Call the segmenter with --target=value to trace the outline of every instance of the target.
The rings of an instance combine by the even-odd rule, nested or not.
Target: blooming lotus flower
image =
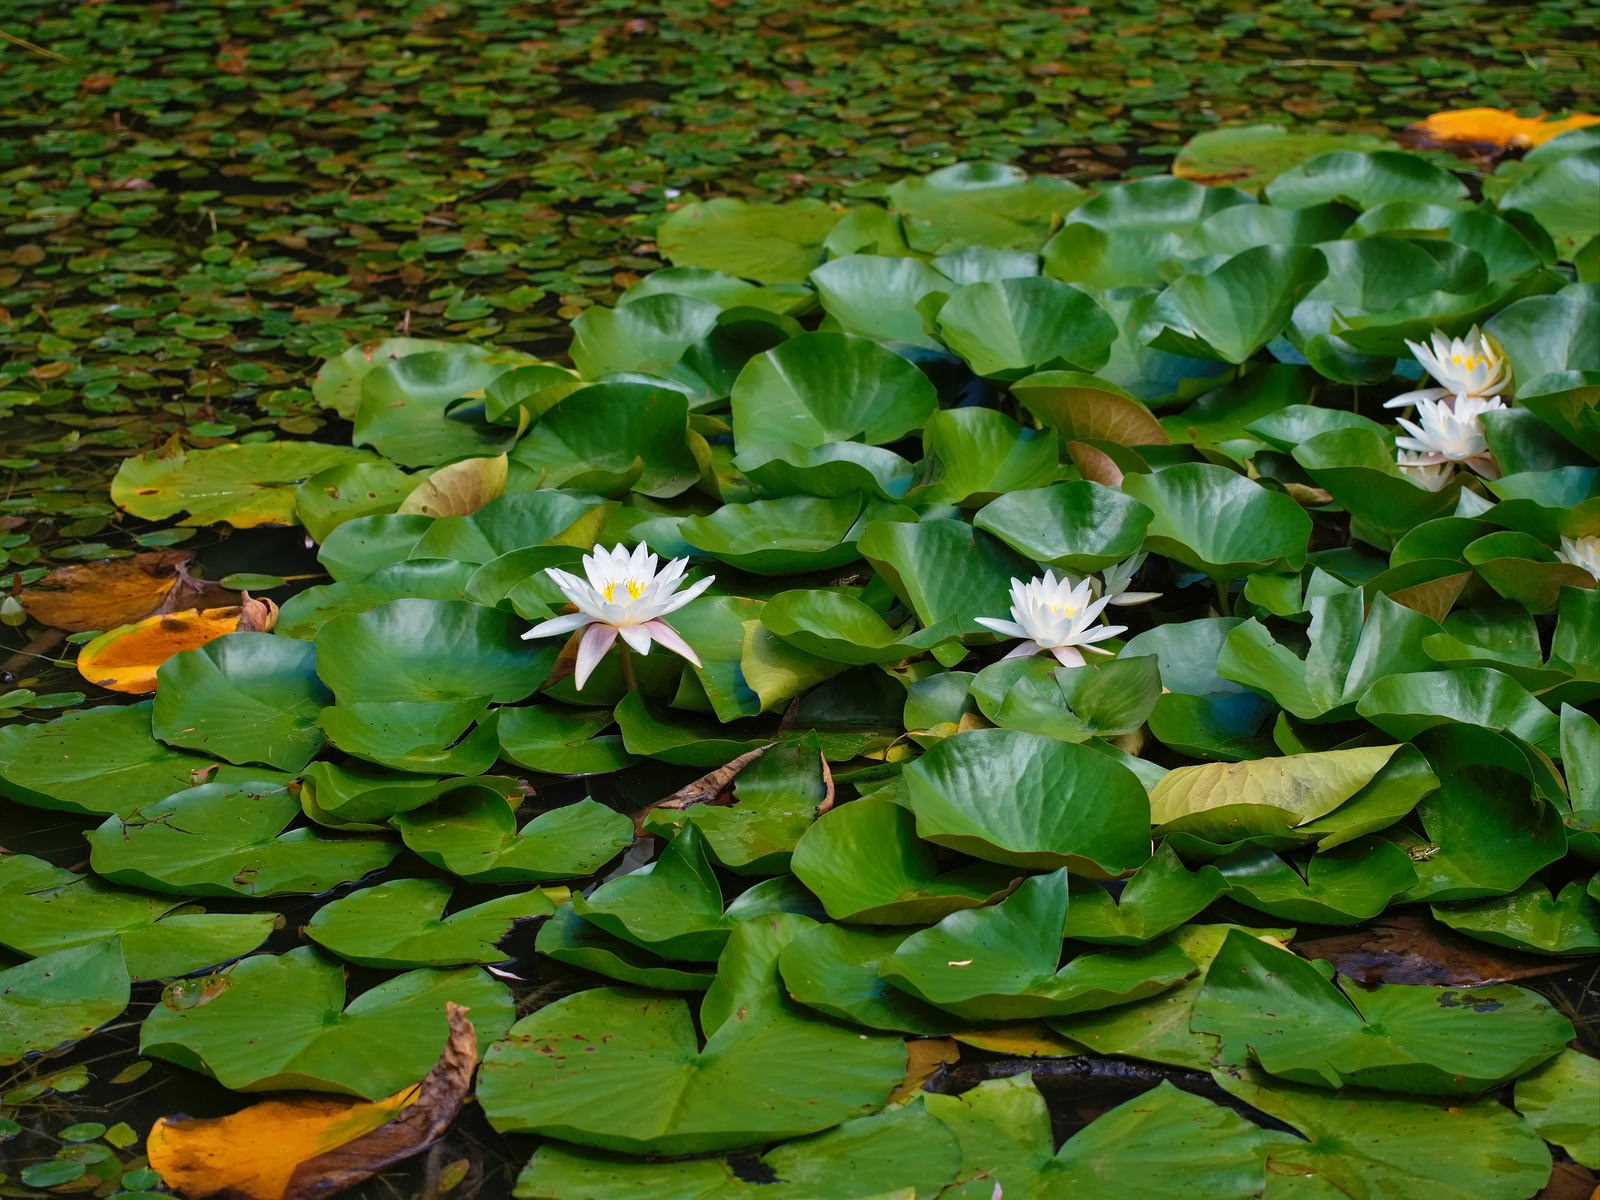
[[[1094,599],[1094,581],[1090,578],[1074,584],[1068,579],[1059,580],[1048,570],[1043,577],[1024,583],[1014,577],[1011,581],[1011,620],[983,617],[976,618],[979,624],[1006,636],[1024,639],[1024,643],[1006,655],[1007,659],[1048,651],[1064,666],[1084,665],[1083,651],[1104,654],[1113,653],[1097,648],[1092,644],[1126,631],[1126,626],[1095,624],[1111,598]]]
[[[1133,591],[1126,590],[1147,557],[1146,553],[1142,551],[1123,561],[1101,571],[1101,587],[1098,594],[1104,595],[1108,605],[1128,606],[1146,603],[1159,597],[1162,593]]]
[[[682,591],[677,590],[690,560],[674,559],[657,571],[658,558],[642,542],[630,553],[620,544],[609,552],[599,545],[582,560],[586,580],[554,567],[545,571],[579,612],[546,619],[521,636],[525,639],[548,637],[585,630],[577,651],[574,681],[579,690],[620,634],[626,645],[646,656],[654,640],[698,667],[702,664],[692,647],[661,618],[691,602],[713,582],[714,576],[704,578]]]
[[[1439,491],[1444,487],[1455,472],[1454,463],[1435,463],[1427,460],[1427,456],[1401,450],[1397,454],[1397,464],[1402,474],[1413,481],[1431,491]]]
[[[1465,338],[1447,339],[1442,331],[1436,331],[1431,338],[1431,349],[1410,341],[1405,342],[1418,361],[1440,386],[1405,393],[1385,402],[1385,408],[1406,407],[1427,400],[1433,401],[1464,395],[1480,400],[1498,396],[1509,389],[1511,382],[1510,364],[1492,337],[1483,334],[1475,324]]]
[[[1584,569],[1600,581],[1600,536],[1587,536],[1574,539],[1562,537],[1560,548],[1557,553],[1560,560]]]
[[[1498,396],[1487,401],[1459,393],[1453,407],[1442,401],[1422,400],[1418,402],[1419,424],[1400,417],[1397,422],[1412,436],[1396,438],[1396,448],[1417,452],[1407,465],[1416,467],[1446,463],[1461,463],[1491,478],[1497,473],[1488,450],[1480,417],[1483,413],[1506,410]]]

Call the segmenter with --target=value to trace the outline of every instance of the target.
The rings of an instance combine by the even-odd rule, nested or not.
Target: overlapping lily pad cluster
[[[477,1095],[495,1127],[548,1138],[520,1179],[518,1195],[972,1196],[1261,1195],[1530,1196],[1546,1182],[1550,1141],[1600,1167],[1591,1100],[1600,1070],[1547,999],[1524,988],[1353,987],[1288,948],[1297,926],[1350,926],[1405,905],[1483,941],[1550,956],[1600,953],[1600,684],[1600,595],[1580,553],[1600,531],[1600,323],[1592,185],[1600,175],[1600,139],[1585,130],[1556,139],[1473,191],[1422,157],[1332,152],[1278,175],[1260,195],[1157,177],[1090,191],[980,163],[900,182],[881,205],[689,203],[659,230],[670,267],[574,322],[571,369],[498,350],[399,339],[351,350],[322,371],[316,395],[354,423],[355,447],[243,446],[129,460],[113,494],[136,515],[299,519],[333,580],[285,603],[275,633],[232,634],[165,664],[154,700],[0,732],[4,792],[17,802],[101,817],[81,876],[17,855],[0,861],[0,942],[27,959],[0,980],[38,1007],[5,1034],[7,1058],[83,1035],[124,1010],[131,981],[201,971],[259,946],[281,898],[391,875],[322,905],[298,950],[247,956],[190,1003],[170,996],[143,1021],[142,1049],[246,1091],[296,1087],[381,1097],[424,1073],[443,1036],[445,999],[468,1004],[487,1044]],[[953,1097],[899,1094],[910,1037],[945,1036],[1201,1069],[1298,1138],[1167,1086],[1105,1114],[1055,1152],[1040,1095],[1016,1078]],[[1383,401],[1426,383],[1406,344],[1477,326],[1510,369],[1500,408],[1475,417],[1489,469],[1422,481],[1404,469]],[[691,654],[588,654],[574,679],[557,641],[520,634],[577,631],[561,581],[595,545],[690,559],[688,581],[716,578],[668,621]],[[485,970],[511,921],[539,916],[538,954],[598,978],[513,1023],[513,990]],[[1088,622],[1030,647],[1089,646],[1114,656],[1010,655],[1008,615],[1030,637],[1069,607]],[[660,855],[566,895],[635,841],[634,809]],[[396,973],[347,1004],[339,960]],[[689,777],[733,763],[695,802],[649,807]],[[760,1166],[629,1159],[762,1149]],[[204,896],[254,899],[243,915],[185,908]],[[570,776],[592,777],[590,797],[552,806]]]

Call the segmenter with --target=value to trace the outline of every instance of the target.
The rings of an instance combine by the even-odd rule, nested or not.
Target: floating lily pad
[[[980,628],[970,621],[980,615],[999,616],[1009,612],[1009,587],[1012,577],[1032,578],[1033,567],[997,540],[959,520],[949,519],[911,523],[874,520],[861,532],[857,548],[926,626],[934,626],[944,621],[961,622],[975,632]]]
[[[544,486],[589,491],[610,496],[621,495],[631,489],[652,497],[668,498],[682,494],[700,480],[700,467],[690,442],[687,396],[671,386],[619,381],[592,385],[566,396],[548,410],[511,452],[513,461],[537,473]]]
[[[910,935],[881,967],[884,979],[924,1001],[973,1020],[1017,1020],[1088,1011],[1149,997],[1179,983],[1193,973],[1196,965],[1178,948],[1169,943],[1136,949],[1079,954],[1060,967],[1062,930],[1069,905],[1066,871],[1025,879],[1015,892],[995,905],[951,914],[931,928]]]
[[[508,957],[495,946],[517,920],[551,915],[557,907],[542,890],[501,897],[443,916],[452,891],[450,883],[429,879],[399,879],[357,891],[319,909],[305,928],[306,935],[339,957],[362,966],[378,968],[445,967],[504,961]]]
[[[316,634],[318,674],[341,700],[364,703],[487,700],[509,704],[526,698],[543,682],[554,660],[555,648],[520,641],[521,623],[512,614],[464,602],[402,598],[365,613],[341,616],[326,623]]]
[[[330,696],[314,672],[315,648],[303,642],[262,633],[236,632],[170,658],[157,671],[158,687],[152,715],[152,731],[166,743],[217,756],[238,764],[262,763],[292,773],[304,768],[325,741],[315,719]]]
[[[240,528],[271,524],[294,524],[297,484],[321,472],[337,466],[381,462],[372,452],[346,447],[303,442],[232,444],[206,449],[162,451],[124,458],[111,485],[111,500],[133,515],[149,520],[165,520],[182,514],[179,525],[192,526],[226,522]]]
[[[485,356],[454,347],[446,351],[427,351],[388,361],[366,373],[361,382],[361,400],[354,417],[353,443],[373,447],[386,458],[407,467],[440,465],[460,459],[497,455],[507,450],[516,438],[516,429],[491,423],[484,411],[483,388],[514,365],[503,356]]]
[[[1187,871],[1170,846],[1163,843],[1149,861],[1137,870],[1115,896],[1099,885],[1072,892],[1064,931],[1067,938],[1086,942],[1117,945],[1141,945],[1186,923],[1227,890],[1227,881],[1215,866],[1206,865],[1193,872]]]
[[[1592,1169],[1600,1169],[1600,1123],[1594,1119],[1592,1100],[1600,1090],[1600,1060],[1568,1047],[1546,1064],[1518,1080],[1515,1089],[1515,1107],[1542,1137],[1564,1148],[1575,1161]]]
[[[409,849],[430,863],[475,882],[508,883],[578,877],[591,874],[633,842],[633,825],[627,818],[589,798],[542,814],[518,829],[513,804],[489,786],[463,787],[431,806],[397,815],[393,821]]]
[[[1211,966],[1194,1008],[1192,1027],[1222,1038],[1224,1061],[1242,1065],[1247,1055],[1269,1073],[1297,1082],[1331,1088],[1354,1086],[1421,1094],[1473,1095],[1521,1075],[1557,1054],[1570,1036],[1571,1024],[1536,993],[1509,986],[1462,990],[1396,984],[1343,992],[1299,956],[1234,930]]]
[[[56,868],[46,862],[22,854],[0,858],[0,944],[30,957],[120,939],[127,975],[140,980],[187,974],[237,957],[255,949],[269,936],[278,918],[276,913],[214,914],[182,911],[174,898],[145,895],[108,887],[94,877]]]
[[[686,824],[655,862],[604,884],[587,897],[580,894],[572,899],[575,913],[603,931],[630,941],[663,957],[699,961],[716,961],[733,925],[724,916],[721,889],[711,867],[704,837],[694,824]]]
[[[1018,873],[1010,869],[986,866],[965,866],[941,875],[933,847],[916,838],[914,817],[899,805],[866,797],[826,813],[802,836],[793,853],[790,870],[817,896],[833,919],[885,925],[920,924],[958,910],[990,903],[1010,890]]]
[[[1533,880],[1509,895],[1454,905],[1435,905],[1432,910],[1436,918],[1457,931],[1493,944],[1536,953],[1589,955],[1600,953],[1600,905],[1586,889],[1585,881],[1577,880],[1567,884],[1554,897],[1544,884]]]
[[[723,272],[762,283],[801,283],[824,256],[823,242],[842,214],[822,201],[807,198],[780,205],[747,203],[732,197],[720,197],[707,201],[691,201],[663,220],[656,233],[662,253],[677,266],[694,266]]]
[[[920,837],[989,861],[1038,868],[1066,867],[1101,878],[1135,868],[1149,856],[1150,807],[1144,788],[1130,771],[1095,750],[1013,730],[974,730],[945,739],[905,770],[909,801]]]
[[[632,760],[623,747],[620,734],[603,734],[614,723],[610,712],[581,712],[537,706],[525,706],[501,710],[498,726],[501,749],[507,760],[532,769],[558,775],[578,775],[603,773],[620,769]]]
[[[1211,464],[1184,463],[1147,475],[1128,475],[1123,489],[1155,513],[1146,533],[1146,547],[1217,578],[1232,578],[1257,570],[1299,569],[1305,560],[1312,525],[1310,517],[1289,496],[1269,490],[1239,474]]]
[[[536,941],[537,953],[624,983],[667,991],[705,991],[715,977],[711,970],[662,958],[633,943],[606,933],[577,915],[569,901],[561,905],[540,928]]]
[[[749,361],[734,385],[731,397],[735,443],[742,447],[761,442],[779,442],[812,449],[857,438],[872,445],[895,441],[919,426],[937,407],[936,389],[913,364],[869,338],[820,332],[800,335]]]
[[[951,1033],[963,1024],[960,1019],[926,1004],[887,984],[881,970],[904,939],[902,932],[870,930],[823,923],[804,932],[783,948],[779,961],[783,984],[791,998],[825,1015],[873,1029],[933,1036]]]
[[[727,504],[707,516],[692,517],[681,524],[679,533],[690,546],[739,569],[765,575],[795,574],[840,567],[858,558],[853,534],[862,511],[859,498],[843,497],[831,499],[795,496],[746,504]]]
[[[37,807],[101,815],[109,813],[126,814],[202,782],[229,784],[274,778],[277,773],[258,767],[236,767],[172,749],[151,737],[152,702],[146,701],[128,705],[106,706],[76,712],[47,723],[27,725],[12,724],[0,730],[0,789],[11,800]]]
[[[1218,860],[1215,865],[1227,881],[1229,897],[1269,915],[1291,921],[1338,925],[1366,920],[1383,912],[1393,899],[1416,884],[1416,875],[1407,854],[1395,845],[1376,837],[1367,837],[1314,855],[1305,863],[1289,863],[1271,851],[1257,846],[1244,846]]]
[[[718,981],[739,989],[731,996],[709,992],[700,1012],[707,1040],[701,1045],[686,1003],[655,993],[615,988],[594,989],[560,999],[518,1022],[506,1041],[490,1047],[478,1080],[478,1096],[492,1125],[506,1133],[537,1132],[543,1136],[630,1153],[687,1154],[756,1145],[825,1129],[879,1108],[905,1072],[906,1052],[899,1038],[875,1037],[793,1012],[776,992],[775,950],[760,946],[767,932],[756,922],[740,926],[719,969]],[[828,1064],[829,1087],[820,1094],[806,1084],[822,1061]],[[619,1105],[632,1115],[624,1131],[612,1118]]]
[[[471,776],[488,771],[497,758],[499,747],[497,728],[498,711],[486,714],[487,701],[468,699],[402,702],[384,701],[349,703],[326,708],[319,714],[319,724],[337,749],[396,771],[413,773]]]
[[[91,944],[55,951],[0,972],[0,996],[4,1001],[4,1017],[0,1019],[0,1066],[20,1062],[26,1054],[45,1051],[86,1036],[124,1012],[130,999],[130,981],[118,941],[107,938]]]
[[[1037,276],[970,284],[955,291],[937,314],[941,335],[950,348],[963,357],[976,374],[1010,380],[1040,369],[1070,369],[1092,371],[1104,365],[1117,334],[1116,324],[1087,293],[1054,279]]]
[[[972,523],[1038,563],[1080,571],[1096,571],[1128,558],[1139,549],[1153,514],[1149,508],[1118,490],[1082,479],[1038,489],[1010,491],[982,507]]]
[[[94,872],[108,880],[162,892],[196,896],[260,896],[322,892],[386,866],[400,850],[390,841],[369,837],[332,837],[304,827],[284,832],[301,811],[299,802],[285,785],[270,783],[212,783],[179,792],[163,800],[141,806],[134,816],[111,818],[87,835]]]
[[[345,1004],[345,972],[340,963],[312,947],[301,947],[280,956],[260,955],[246,959],[224,976],[224,986],[204,1003],[184,1010],[158,1003],[141,1026],[140,1053],[208,1074],[233,1091],[308,1090],[377,1099],[421,1080],[435,1062],[447,1037],[446,1002],[472,1008],[472,1022],[484,1043],[501,1036],[513,1018],[510,992],[479,969],[413,971],[390,979]]]

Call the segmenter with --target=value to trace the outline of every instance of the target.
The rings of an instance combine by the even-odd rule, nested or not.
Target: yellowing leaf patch
[[[269,631],[276,622],[277,607],[269,601],[254,600],[245,593],[242,605],[187,613],[162,613],[104,632],[84,645],[76,662],[79,674],[88,682],[113,691],[146,695],[156,690],[156,672],[163,662],[182,651],[196,648],[236,630]]]

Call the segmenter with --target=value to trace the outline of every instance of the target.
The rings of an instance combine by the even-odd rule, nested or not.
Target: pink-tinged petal
[[[658,615],[663,616],[680,609],[703,593],[714,582],[715,576],[708,576],[690,585],[683,591],[674,595],[664,602]]]
[[[619,627],[619,633],[626,644],[641,655],[648,655],[651,644],[651,635],[648,625],[627,625]]]
[[[1022,643],[1003,656],[1002,661],[1035,655],[1045,648],[1030,640]]]
[[[1085,665],[1085,661],[1078,648],[1070,646],[1054,647],[1051,652],[1062,665],[1068,667],[1076,667]]]
[[[1003,636],[1024,638],[1028,636],[1027,631],[1019,624],[1013,621],[998,618],[976,617],[975,622]]]
[[[570,633],[595,622],[597,618],[585,613],[559,615],[541,622],[522,635],[523,640],[555,636]]]
[[[600,661],[616,640],[617,632],[616,627],[600,623],[590,625],[581,638],[576,658],[574,681],[575,689],[580,690]]]
[[[641,627],[647,630],[657,643],[670,651],[683,657],[696,667],[700,667],[702,663],[695,651],[678,633],[664,622],[659,620],[654,620]]]

